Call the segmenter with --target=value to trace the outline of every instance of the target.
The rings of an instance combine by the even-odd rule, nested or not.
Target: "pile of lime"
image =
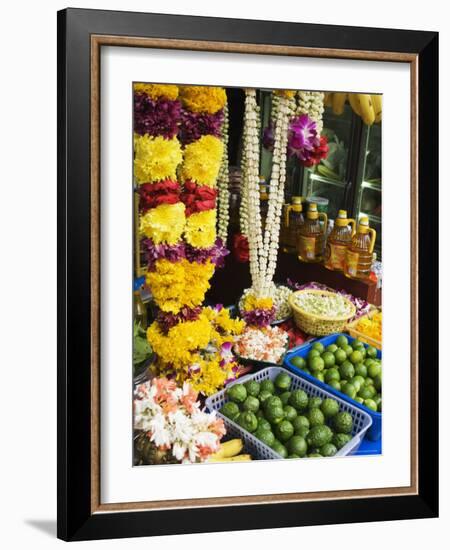
[[[292,379],[287,372],[280,372],[274,380],[266,379],[259,382],[252,380],[243,383],[235,383],[227,389],[226,394],[229,399],[220,410],[223,415],[229,418],[263,442],[284,458],[297,458],[321,456],[326,457],[332,456],[352,439],[353,421],[351,414],[345,411],[341,411],[339,403],[335,399],[311,396],[301,389],[291,390]]]
[[[345,335],[339,335],[334,343],[325,347],[321,342],[314,342],[306,357],[295,356],[290,360],[291,364],[341,392],[371,410],[380,413],[382,409],[382,369],[381,360],[377,358],[377,348],[370,346],[366,346],[358,339],[353,340],[351,344]]]

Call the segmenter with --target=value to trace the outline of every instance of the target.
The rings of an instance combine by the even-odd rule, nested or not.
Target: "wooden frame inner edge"
[[[90,106],[91,122],[90,134],[91,218],[91,513],[98,513],[140,510],[155,510],[226,506],[233,505],[267,504],[321,500],[336,500],[355,498],[418,495],[418,487],[418,303],[418,128],[418,55],[398,52],[381,52],[319,48],[203,41],[116,36],[112,35],[91,35],[91,102]],[[190,499],[102,504],[100,497],[100,294],[100,75],[100,49],[102,45],[226,52],[297,56],[302,57],[321,57],[401,62],[410,63],[411,73],[411,272],[411,484],[407,487],[403,487],[298,493]]]

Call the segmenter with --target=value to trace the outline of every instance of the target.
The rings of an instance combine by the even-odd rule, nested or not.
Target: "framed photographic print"
[[[58,304],[58,537],[77,540],[431,517],[438,515],[438,336],[437,245],[438,33],[73,9],[58,12]]]

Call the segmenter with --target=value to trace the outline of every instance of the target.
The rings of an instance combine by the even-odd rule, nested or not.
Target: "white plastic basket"
[[[349,412],[352,416],[353,420],[352,439],[333,456],[347,456],[356,452],[372,422],[370,415],[322,389],[302,378],[281,367],[274,366],[266,368],[255,373],[244,376],[227,386],[228,390],[234,383],[244,383],[250,380],[255,380],[259,382],[266,379],[274,380],[281,371],[287,373],[292,379],[291,391],[300,389],[305,391],[309,397],[332,398],[340,404],[340,412]],[[223,419],[227,429],[227,435],[242,438],[245,450],[255,458],[262,460],[283,458],[282,456],[231,420],[223,415],[219,411],[228,400],[225,389],[208,398],[205,403],[209,411],[216,410],[219,417]]]

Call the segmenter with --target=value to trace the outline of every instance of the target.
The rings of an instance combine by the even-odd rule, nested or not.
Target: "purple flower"
[[[181,119],[179,140],[184,144],[188,144],[197,140],[204,135],[212,135],[217,137],[221,137],[221,129],[224,117],[223,110],[221,110],[214,114],[191,112],[183,109],[181,112]]]
[[[304,114],[292,119],[289,126],[288,139],[288,155],[296,157],[303,161],[308,159],[314,150],[320,143],[317,132],[316,122],[311,119],[308,115]]]
[[[175,262],[185,257],[185,246],[183,242],[175,245],[160,244],[156,244],[150,239],[142,239],[142,245],[147,262],[149,271],[154,270],[156,261],[160,259],[166,259],[172,262]]]
[[[225,256],[229,254],[228,249],[223,245],[222,241],[219,237],[213,246],[208,248],[197,248],[187,244],[185,246],[185,255],[189,262],[205,263],[209,259],[217,267],[223,267]]]
[[[271,309],[261,309],[257,308],[249,311],[242,312],[242,316],[246,323],[251,326],[263,327],[267,326],[274,321],[276,312],[276,308],[272,307]]]
[[[168,333],[169,329],[175,326],[181,322],[192,321],[197,320],[202,310],[203,309],[199,306],[192,308],[185,306],[176,314],[169,312],[158,311],[156,319],[161,329],[164,333]]]
[[[134,131],[138,134],[142,135],[147,134],[151,136],[162,136],[170,140],[178,134],[178,127],[181,114],[181,103],[177,100],[160,99],[155,101],[145,94],[139,93],[134,93]]]

